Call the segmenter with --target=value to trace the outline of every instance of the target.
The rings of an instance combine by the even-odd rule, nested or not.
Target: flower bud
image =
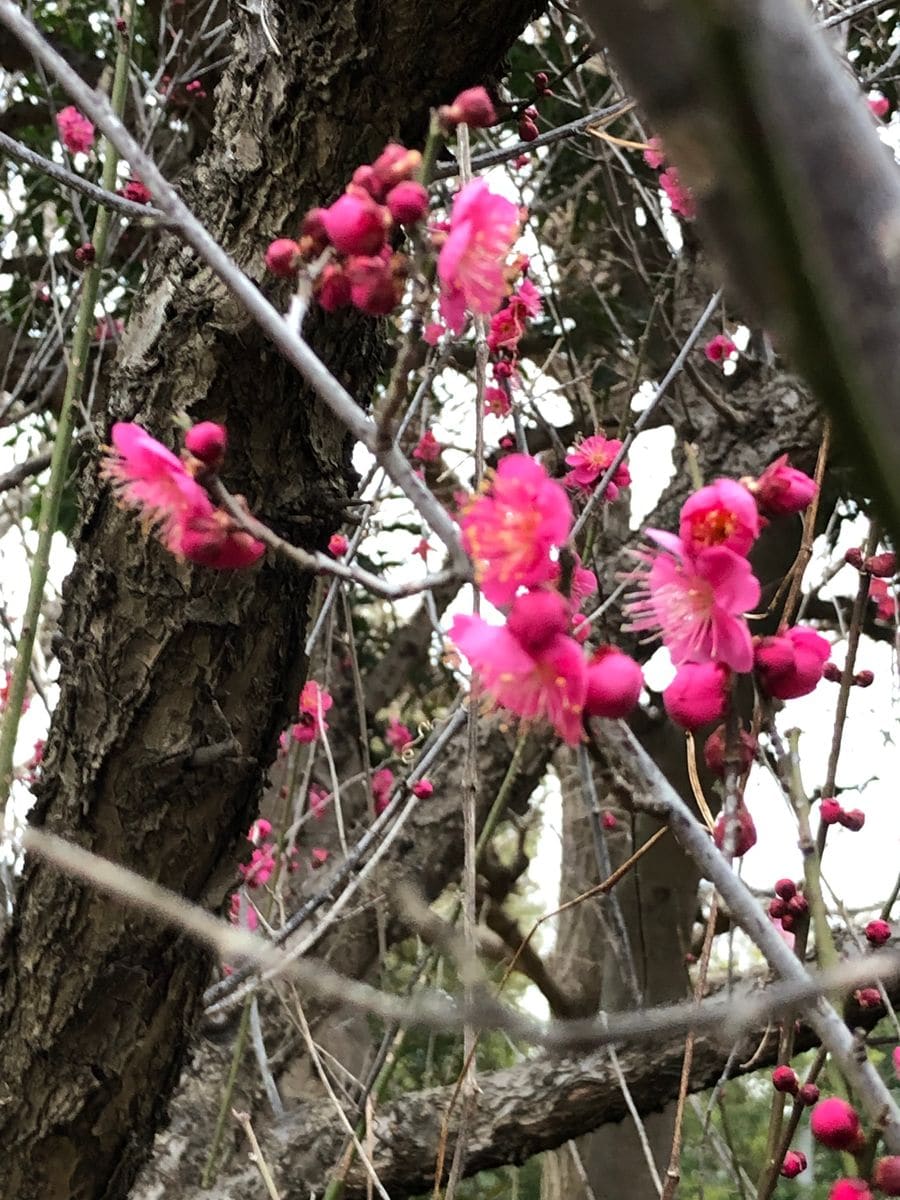
[[[854,685],[863,688],[871,686],[874,681],[874,672],[868,669],[864,669],[855,674],[852,681]]]
[[[756,644],[754,654],[755,667],[761,684],[771,696],[784,700],[806,695],[813,691],[821,678],[830,653],[830,646],[826,639],[810,628],[794,626],[775,636],[760,638]]]
[[[439,118],[445,129],[449,130],[462,123],[474,128],[485,128],[496,123],[497,117],[493,104],[487,91],[482,87],[475,87],[462,91],[450,106],[442,106],[439,110]]]
[[[94,245],[90,242],[85,242],[76,249],[74,253],[74,257],[76,261],[83,265],[88,265],[94,262],[96,254]]]
[[[791,898],[787,903],[788,910],[792,916],[797,917],[803,916],[807,914],[809,909],[808,901],[804,895],[798,893]]]
[[[838,1150],[850,1150],[858,1148],[865,1142],[857,1113],[850,1104],[838,1097],[829,1097],[816,1105],[811,1114],[810,1125],[814,1137],[822,1144],[831,1149]]]
[[[604,646],[597,650],[588,668],[587,679],[587,690],[584,702],[584,715],[612,718],[622,718],[630,714],[637,704],[643,684],[643,675],[640,665],[626,654],[611,646]]]
[[[800,1086],[797,1095],[797,1099],[799,1103],[806,1107],[811,1107],[819,1102],[820,1094],[819,1088],[814,1083],[806,1083]]]
[[[778,880],[774,886],[775,895],[779,897],[785,901],[789,901],[797,893],[797,889],[793,880],[788,878],[783,878]]]
[[[521,141],[530,142],[534,141],[539,135],[539,130],[533,119],[528,116],[524,115],[520,118],[518,129],[518,135]]]
[[[835,1182],[829,1192],[828,1200],[874,1200],[871,1192],[865,1181],[859,1178],[845,1178]]]
[[[874,947],[880,947],[889,941],[892,935],[892,930],[890,924],[885,920],[878,918],[869,922],[865,928],[865,935],[870,944]]]
[[[799,1087],[799,1082],[795,1071],[788,1065],[779,1065],[772,1071],[772,1083],[776,1091],[787,1094],[796,1095]]]
[[[295,273],[300,259],[300,249],[296,242],[290,239],[277,239],[268,246],[265,255],[266,268],[273,274],[280,277],[289,277]]]
[[[863,568],[863,563],[864,559],[861,547],[851,547],[845,552],[844,559],[845,563],[861,571]]]
[[[618,825],[618,821],[614,813],[606,809],[602,815],[601,822],[603,828],[608,831],[616,829]]]
[[[830,682],[836,683],[840,683],[842,676],[842,670],[833,660],[825,663],[823,670],[823,678]]]
[[[768,910],[769,916],[774,920],[780,920],[788,911],[785,900],[777,896],[769,901]]]
[[[718,663],[684,663],[678,669],[674,680],[663,693],[663,702],[669,717],[683,728],[693,730],[723,718],[728,705],[731,676],[728,668]]]
[[[876,578],[891,578],[896,572],[896,555],[892,552],[886,552],[879,554],[873,555],[866,558],[863,563],[863,570]]]
[[[401,182],[390,191],[386,198],[386,204],[394,220],[401,224],[414,224],[421,220],[428,212],[429,202],[427,190],[420,183],[411,180]]]
[[[746,853],[756,844],[757,834],[754,822],[745,805],[741,804],[734,815],[737,825],[734,837],[733,857],[737,858],[742,856]],[[717,847],[722,851],[726,840],[726,821],[723,813],[717,820],[713,832],[713,839]]]
[[[807,1166],[807,1158],[803,1152],[791,1149],[787,1151],[780,1169],[781,1176],[788,1179],[793,1179],[805,1170]]]
[[[343,556],[347,551],[349,543],[346,537],[340,533],[335,533],[330,537],[328,545],[328,552],[337,558]]]
[[[726,731],[724,724],[720,724],[709,736],[704,745],[704,760],[710,772],[720,778],[724,778],[726,771],[725,751]],[[750,733],[740,730],[735,765],[738,772],[742,774],[747,771],[753,762],[758,742]]]
[[[366,192],[344,194],[322,213],[322,220],[330,242],[341,253],[351,255],[376,255],[385,243],[387,213]]]
[[[185,448],[211,471],[218,471],[223,462],[227,446],[227,431],[222,425],[208,421],[193,425],[185,434]]]
[[[872,1181],[878,1190],[889,1196],[900,1196],[900,1156],[888,1156],[876,1161],[872,1176]]]
[[[549,78],[546,72],[540,71],[534,75],[534,86],[539,95],[548,95],[550,90],[549,83]]]
[[[853,996],[860,1008],[865,1009],[876,1009],[882,1007],[883,1003],[883,999],[877,987],[865,987],[854,990]]]
[[[822,798],[819,807],[820,819],[823,825],[827,826],[835,824],[839,822],[843,813],[843,809],[839,803],[835,798]]]
[[[843,810],[839,818],[840,824],[852,832],[857,832],[861,830],[865,823],[865,815],[860,809],[854,809],[850,810]]]
[[[766,515],[775,516],[797,513],[806,509],[818,491],[815,481],[804,473],[789,465],[787,455],[784,455],[769,465],[753,486],[753,490],[760,508]]]
[[[432,782],[426,778],[417,781],[413,784],[411,789],[414,795],[420,799],[426,799],[432,796],[434,789]]]

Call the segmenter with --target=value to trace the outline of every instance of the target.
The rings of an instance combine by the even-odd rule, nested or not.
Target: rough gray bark
[[[88,474],[77,566],[67,588],[63,627],[61,697],[50,735],[45,785],[33,819],[194,899],[218,905],[231,878],[238,839],[253,815],[263,775],[301,680],[308,580],[273,563],[234,578],[176,565],[98,490]],[[6,1199],[82,1200],[125,1196],[177,1080],[209,962],[199,950],[32,862],[23,877],[13,924],[4,936],[0,997],[0,1143]],[[447,98],[491,67],[529,15],[531,4],[447,3],[347,3],[328,8],[297,2],[275,22],[282,57],[272,55],[256,20],[237,8],[233,58],[219,88],[212,140],[186,186],[192,202],[228,251],[258,277],[265,242],[293,227],[304,208],[332,197],[358,162],[370,159],[391,135],[420,133],[429,104]],[[122,349],[109,418],[139,420],[167,438],[180,408],[193,418],[225,420],[232,435],[228,480],[275,527],[307,545],[320,545],[337,523],[351,474],[345,434],[254,331],[216,279],[171,238],[161,245]],[[380,362],[377,326],[358,318],[311,328],[313,342],[340,380],[365,401]]]
[[[900,410],[894,401],[900,387],[900,341],[897,324],[900,311],[900,176],[889,151],[881,143],[858,87],[845,71],[803,5],[771,0],[722,0],[700,5],[691,0],[583,0],[583,11],[622,71],[673,159],[698,196],[701,219],[731,279],[761,323],[776,334],[830,412],[865,476],[862,489],[879,500],[896,534],[900,524]]]

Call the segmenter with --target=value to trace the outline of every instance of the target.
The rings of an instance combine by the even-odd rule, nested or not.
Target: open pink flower
[[[731,338],[721,332],[708,341],[704,348],[705,357],[712,363],[721,363],[725,361],[735,352],[737,348]]]
[[[511,296],[507,305],[492,317],[487,338],[488,346],[493,354],[502,349],[515,354],[518,343],[525,331],[527,320],[540,314],[542,303],[541,295],[531,281],[526,279],[522,283],[518,291]]]
[[[563,633],[553,633],[548,637],[546,628],[532,630],[530,651],[508,626],[493,626],[477,616],[459,615],[455,619],[449,636],[469,660],[486,690],[498,704],[528,721],[547,721],[568,744],[576,745],[583,734],[583,708],[587,686],[587,667],[581,648],[575,640]],[[523,597],[512,606],[511,621],[516,614]]]
[[[526,455],[510,454],[500,462],[487,492],[471,500],[460,517],[464,546],[475,562],[477,578],[488,600],[497,605],[509,605],[520,587],[533,587],[549,581],[559,572],[558,563],[551,558],[551,550],[562,545],[568,536],[572,519],[571,506],[563,488],[548,476],[544,468],[534,459]]]
[[[676,664],[719,661],[739,672],[749,671],[753,662],[752,642],[744,614],[758,603],[761,588],[746,559],[723,546],[714,546],[691,556],[680,538],[662,531],[647,529],[648,535],[658,543],[659,549],[643,549],[637,554],[645,570],[638,578],[640,587],[628,604],[632,617],[631,630],[658,632]]]
[[[330,710],[333,704],[333,697],[314,680],[310,680],[304,685],[299,698],[299,718],[292,728],[292,737],[303,745],[314,741],[329,726],[323,715]]]
[[[467,185],[454,197],[449,234],[440,251],[437,270],[441,285],[440,308],[442,317],[456,334],[464,328],[466,309],[488,316],[497,309],[505,293],[504,261],[518,233],[518,211],[515,205],[501,196],[491,193],[483,179],[477,178]]]
[[[60,138],[67,149],[71,153],[82,152],[86,153],[92,148],[95,134],[94,124],[73,106],[69,105],[62,109],[57,115],[56,120]]]
[[[573,468],[565,477],[566,486],[590,493],[602,477],[622,447],[622,441],[615,439],[608,439],[599,433],[579,441],[566,456],[565,462]],[[622,462],[617,468],[605,491],[604,498],[613,501],[618,497],[620,488],[631,484],[631,476],[626,463]]]
[[[688,553],[693,554],[713,546],[722,546],[740,555],[746,555],[759,533],[759,517],[756,501],[746,488],[733,480],[720,479],[692,494],[681,508],[679,535]]]
[[[136,424],[119,422],[114,425],[111,432],[113,447],[102,460],[101,471],[111,482],[120,502],[140,510],[147,526],[156,530],[161,541],[173,553],[181,553],[181,539],[187,519],[210,518],[215,510],[205,490],[186,470],[181,460],[165,446]]]

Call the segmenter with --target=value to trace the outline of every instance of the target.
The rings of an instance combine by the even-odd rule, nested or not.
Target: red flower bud
[[[772,1083],[776,1091],[787,1094],[796,1095],[799,1087],[799,1082],[795,1071],[789,1065],[779,1065],[772,1071]]]
[[[401,182],[388,193],[386,200],[387,206],[394,220],[401,224],[414,224],[421,220],[428,212],[429,203],[427,190],[419,183],[411,180]]]
[[[549,93],[549,78],[546,72],[540,71],[535,74],[534,79],[535,90],[541,95],[545,95]]]
[[[781,1176],[788,1179],[793,1179],[805,1170],[807,1166],[807,1158],[803,1152],[791,1149],[786,1152],[780,1171]]]
[[[347,192],[322,213],[322,220],[330,242],[341,253],[351,255],[375,255],[384,246],[387,224],[385,217],[389,215],[366,192]]]
[[[883,1001],[881,994],[877,987],[867,987],[858,989],[854,993],[854,998],[859,1006],[863,1009],[876,1009],[882,1007]]]
[[[851,1150],[859,1147],[865,1142],[857,1113],[850,1104],[838,1097],[829,1097],[816,1105],[811,1114],[810,1125],[814,1137],[822,1144],[831,1149],[840,1150]]]
[[[823,678],[830,682],[839,683],[842,677],[842,669],[835,663],[830,661],[825,664],[823,671]]]
[[[288,277],[294,274],[298,266],[300,255],[300,249],[296,242],[290,239],[277,239],[268,246],[265,256],[265,262],[268,269],[272,274],[281,277]]]
[[[900,1156],[888,1156],[876,1161],[873,1172],[872,1181],[877,1189],[889,1196],[900,1196]]]
[[[776,895],[769,903],[768,908],[768,912],[771,918],[775,920],[779,920],[788,912],[785,901]]]
[[[822,798],[819,805],[820,819],[822,824],[827,826],[835,824],[840,821],[844,811],[838,801],[834,798]]]
[[[343,556],[347,551],[349,543],[347,539],[342,533],[335,533],[330,537],[328,545],[328,552],[337,558]]]
[[[228,438],[225,427],[209,420],[192,426],[185,435],[185,447],[192,455],[213,472],[221,467],[226,451]]]
[[[873,555],[866,558],[863,563],[863,570],[876,578],[891,578],[896,572],[896,555],[892,552],[886,552],[879,554]]]
[[[866,1182],[859,1178],[845,1178],[835,1182],[830,1190],[828,1200],[873,1200],[873,1196]]]
[[[885,920],[879,918],[871,920],[865,928],[865,935],[870,944],[875,947],[880,947],[890,940],[892,933],[891,925]]]
[[[808,902],[805,896],[798,893],[790,899],[787,903],[788,910],[792,916],[798,917],[807,914],[809,907]]]
[[[864,557],[861,547],[851,547],[845,552],[844,559],[845,563],[859,570],[863,570],[863,565]]]
[[[539,131],[537,126],[530,117],[523,115],[519,121],[518,130],[519,139],[526,142],[533,142],[539,135]]]
[[[843,810],[839,818],[841,825],[853,832],[857,832],[862,829],[865,823],[865,814],[859,809]]]
[[[774,887],[775,895],[788,902],[796,893],[797,889],[793,880],[788,878],[778,879]]]
[[[723,723],[711,733],[704,744],[704,760],[710,772],[720,778],[724,778],[726,771],[726,731]],[[739,742],[736,748],[736,766],[739,773],[745,773],[753,762],[757,747],[756,738],[742,729],[739,734]]]
[[[798,1102],[804,1106],[809,1107],[813,1106],[819,1101],[820,1095],[819,1087],[812,1083],[804,1083],[799,1089],[797,1095]]]
[[[616,829],[618,825],[618,821],[614,813],[608,810],[602,814],[601,822],[604,829],[610,831]]]
[[[74,253],[75,260],[81,264],[88,265],[94,262],[96,254],[94,245],[90,242],[85,242],[76,249]]]
[[[450,106],[444,106],[439,109],[439,118],[446,129],[453,129],[457,124],[464,123],[474,128],[484,128],[494,124],[498,118],[487,90],[482,87],[475,87],[462,91]]]
[[[741,803],[735,814],[737,825],[733,855],[737,858],[744,855],[756,844],[757,834],[753,820],[747,808]],[[713,839],[717,847],[721,850],[725,844],[726,821],[723,813],[717,820],[713,832]]]
[[[795,928],[796,920],[793,914],[787,912],[782,916],[781,921],[782,929],[786,932],[793,932]]]
[[[786,515],[803,511],[813,499],[818,489],[815,481],[804,473],[789,465],[787,455],[783,455],[769,466],[751,487],[760,508],[766,515],[773,516]]]
[[[864,669],[856,673],[853,678],[853,684],[859,687],[864,688],[871,686],[874,681],[874,672],[868,669]]]
[[[420,799],[426,799],[433,795],[434,787],[430,780],[423,778],[413,784],[411,789],[414,795]]]

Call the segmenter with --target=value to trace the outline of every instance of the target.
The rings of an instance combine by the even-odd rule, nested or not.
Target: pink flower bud
[[[300,227],[302,236],[309,238],[322,249],[327,245],[328,237],[324,221],[325,209],[317,207],[310,210],[305,214]]]
[[[568,625],[568,606],[564,598],[555,591],[535,590],[516,597],[507,620],[507,629],[531,655],[538,655],[558,636],[565,633]]]
[[[787,903],[788,910],[791,915],[795,917],[803,916],[807,914],[809,909],[808,901],[804,895],[798,893],[792,897]]]
[[[665,163],[665,155],[660,138],[655,136],[649,139],[647,146],[643,153],[643,158],[646,164],[652,169],[657,170],[663,167]]]
[[[389,143],[372,165],[374,183],[382,196],[401,182],[413,178],[422,163],[422,157],[420,151],[408,149],[398,143]]]
[[[826,1147],[836,1150],[851,1150],[863,1145],[864,1138],[857,1113],[850,1104],[838,1097],[829,1097],[816,1105],[811,1114],[810,1125],[814,1137]]]
[[[412,180],[401,182],[388,193],[386,203],[389,210],[395,221],[401,224],[414,224],[421,220],[427,214],[429,205],[427,190],[419,183]]]
[[[853,677],[852,681],[853,685],[863,688],[871,686],[874,681],[874,672],[868,669],[864,669],[856,673]]]
[[[518,135],[521,141],[530,142],[534,141],[539,135],[539,129],[533,120],[528,116],[523,115],[520,119],[518,127]]]
[[[814,690],[822,676],[825,664],[830,654],[830,645],[821,635],[808,628],[795,626],[778,635],[759,639],[755,646],[754,661],[760,683],[771,696],[784,700],[806,695]]]
[[[193,425],[185,434],[185,447],[192,455],[212,471],[217,471],[221,466],[226,452],[228,437],[225,427],[214,422],[206,421]]]
[[[788,911],[785,900],[777,896],[771,899],[768,905],[768,912],[770,917],[774,920],[780,920]]]
[[[767,467],[752,488],[761,510],[771,517],[801,512],[806,509],[818,490],[815,481],[804,473],[790,466],[787,455],[783,455]]]
[[[337,558],[342,556],[347,552],[348,546],[347,538],[342,533],[335,533],[329,538],[328,549],[330,554]]]
[[[584,715],[612,718],[622,718],[630,714],[637,704],[643,684],[643,674],[640,666],[635,660],[612,646],[603,646],[596,651],[587,671],[587,690],[584,703]]]
[[[807,1158],[803,1152],[791,1149],[787,1151],[780,1169],[780,1173],[782,1177],[789,1179],[795,1178],[807,1168]]]
[[[731,676],[728,668],[718,663],[685,663],[680,666],[673,681],[663,694],[663,703],[670,718],[683,728],[693,730],[723,718],[728,706]]]
[[[322,220],[330,242],[339,252],[350,255],[376,255],[385,243],[386,225],[386,211],[373,201],[371,196],[361,192],[343,194],[333,205],[323,211]]]
[[[265,255],[266,268],[273,274],[280,277],[289,277],[295,273],[300,259],[300,249],[296,242],[290,239],[277,239],[268,246]]]
[[[891,1156],[881,1158],[876,1161],[872,1176],[872,1181],[878,1190],[889,1196],[900,1196],[900,1156]]]
[[[831,797],[821,798],[819,809],[820,819],[823,825],[828,826],[838,823],[843,813],[843,810],[839,802],[834,798]]]
[[[858,570],[862,570],[864,559],[861,548],[857,547],[851,547],[844,553],[844,562]]]
[[[130,179],[121,191],[121,195],[125,198],[137,204],[148,204],[151,199],[151,194],[145,185],[138,179]]]
[[[85,242],[76,249],[74,253],[75,260],[81,264],[88,265],[94,262],[96,254],[94,245],[90,242]]]
[[[358,167],[354,170],[351,179],[353,185],[366,191],[376,199],[381,199],[383,191],[382,186],[376,174],[372,165],[365,164]]]
[[[125,19],[120,17],[115,20],[115,27],[118,32],[123,33],[127,31],[128,25],[127,21]]]
[[[842,670],[836,663],[829,661],[824,665],[823,672],[823,678],[830,682],[839,683],[842,677]]]
[[[870,921],[865,928],[865,935],[870,944],[875,947],[880,947],[890,940],[892,933],[891,925],[885,920],[878,918]]]
[[[549,78],[546,72],[540,71],[534,75],[534,86],[539,95],[546,95],[550,92],[549,83]]]
[[[865,815],[860,809],[854,809],[850,810],[843,810],[839,818],[840,824],[851,832],[857,832],[861,830],[865,823]]]
[[[392,263],[379,256],[359,257],[350,258],[347,263],[346,274],[350,284],[351,301],[355,307],[371,316],[383,316],[393,311],[402,296],[403,284],[402,279],[396,276]]]
[[[787,1094],[796,1095],[799,1088],[799,1081],[795,1071],[789,1065],[779,1065],[772,1071],[772,1083],[776,1091]]]
[[[426,430],[412,452],[412,457],[420,461],[431,463],[440,459],[444,447],[435,437],[431,430]]]
[[[877,987],[865,987],[854,990],[853,996],[860,1008],[865,1009],[876,1009],[882,1007],[884,1001]]]
[[[879,119],[883,119],[889,111],[890,107],[890,102],[885,96],[879,93],[871,94],[867,99],[867,102],[871,112]]]
[[[423,778],[413,784],[411,789],[414,795],[420,799],[427,799],[433,795],[434,787],[430,780]]]
[[[463,122],[473,128],[485,128],[497,122],[497,117],[491,98],[484,87],[475,87],[462,91],[451,105],[441,106],[438,111],[439,119],[445,130],[451,130]]]
[[[799,1103],[806,1107],[811,1107],[819,1102],[820,1094],[819,1088],[814,1083],[806,1083],[800,1086],[797,1095],[797,1099]]]
[[[782,929],[786,932],[793,932],[796,924],[796,918],[790,912],[786,912],[781,918]]]
[[[866,558],[863,563],[863,570],[876,578],[891,578],[896,572],[897,566],[895,552],[885,552],[880,554],[873,555]]]
[[[733,856],[737,858],[746,854],[757,842],[757,832],[752,818],[745,805],[741,804],[735,814],[737,828],[732,836],[734,840]],[[724,814],[718,817],[713,830],[713,839],[717,847],[722,851],[726,841],[726,822]]]
[[[790,900],[797,894],[797,889],[793,880],[788,878],[782,878],[777,881],[773,889],[776,895],[786,901]]]
[[[726,771],[726,731],[723,723],[711,733],[704,744],[704,760],[710,772],[720,778],[724,778]],[[735,765],[741,775],[748,770],[754,759],[757,747],[757,740],[745,730],[740,730]]]
[[[327,263],[318,278],[315,289],[316,298],[323,309],[327,312],[333,312],[343,307],[349,306],[351,302],[351,285],[348,276],[339,264]]]
[[[829,1192],[828,1200],[874,1200],[871,1191],[864,1180],[857,1178],[845,1178],[835,1182]]]
[[[601,823],[604,830],[610,831],[616,829],[618,826],[618,821],[614,813],[608,810],[607,810],[602,813]]]

